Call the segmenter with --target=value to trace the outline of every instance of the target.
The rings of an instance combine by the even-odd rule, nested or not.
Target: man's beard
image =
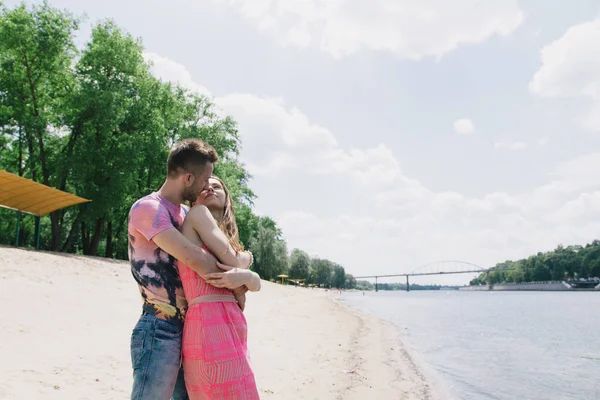
[[[195,202],[200,194],[201,190],[198,190],[197,185],[194,185],[190,187],[184,188],[183,195],[183,200],[191,202]]]

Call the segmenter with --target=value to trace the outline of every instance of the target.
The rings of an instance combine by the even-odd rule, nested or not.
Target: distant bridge
[[[354,279],[375,279],[375,290],[378,291],[378,279],[381,278],[402,277],[406,277],[406,291],[410,291],[409,276],[416,276],[447,275],[456,274],[494,272],[495,271],[508,271],[513,269],[511,268],[485,268],[469,262],[449,260],[447,261],[440,261],[426,264],[417,268],[409,273],[397,274],[379,275],[359,276]],[[487,274],[488,286],[490,283],[490,273]]]

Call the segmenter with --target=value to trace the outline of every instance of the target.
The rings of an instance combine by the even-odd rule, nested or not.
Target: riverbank
[[[121,399],[128,398],[131,384],[129,337],[140,312],[139,294],[126,262],[64,254],[47,253],[0,247],[0,300],[3,305],[0,312],[0,376],[0,399]],[[418,368],[403,346],[397,329],[391,324],[357,312],[336,300],[333,292],[282,286],[264,282],[262,292],[249,294],[246,312],[249,328],[249,346],[262,399],[357,399],[374,398],[418,400],[438,400],[429,380]]]
[[[477,285],[473,286],[459,287],[458,290],[463,291],[573,291],[577,292],[594,291],[600,292],[600,284],[591,283],[584,288],[580,287],[576,287],[569,283],[564,281],[560,282],[539,282],[517,283],[510,283],[494,284],[490,286],[486,285]]]

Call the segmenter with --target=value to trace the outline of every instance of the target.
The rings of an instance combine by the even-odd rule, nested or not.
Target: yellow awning
[[[91,201],[57,189],[56,189],[10,173],[4,170],[0,170],[0,206],[40,216],[43,216],[62,208]]]

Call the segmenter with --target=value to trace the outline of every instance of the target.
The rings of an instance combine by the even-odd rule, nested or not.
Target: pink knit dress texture
[[[185,381],[190,400],[259,400],[259,396],[250,363],[247,346],[247,322],[230,290],[217,288],[210,285],[189,267],[180,264],[179,269],[185,295],[189,305],[185,318],[183,335],[182,352]],[[214,301],[215,297],[226,299],[230,301]],[[202,247],[208,251],[207,246]]]

